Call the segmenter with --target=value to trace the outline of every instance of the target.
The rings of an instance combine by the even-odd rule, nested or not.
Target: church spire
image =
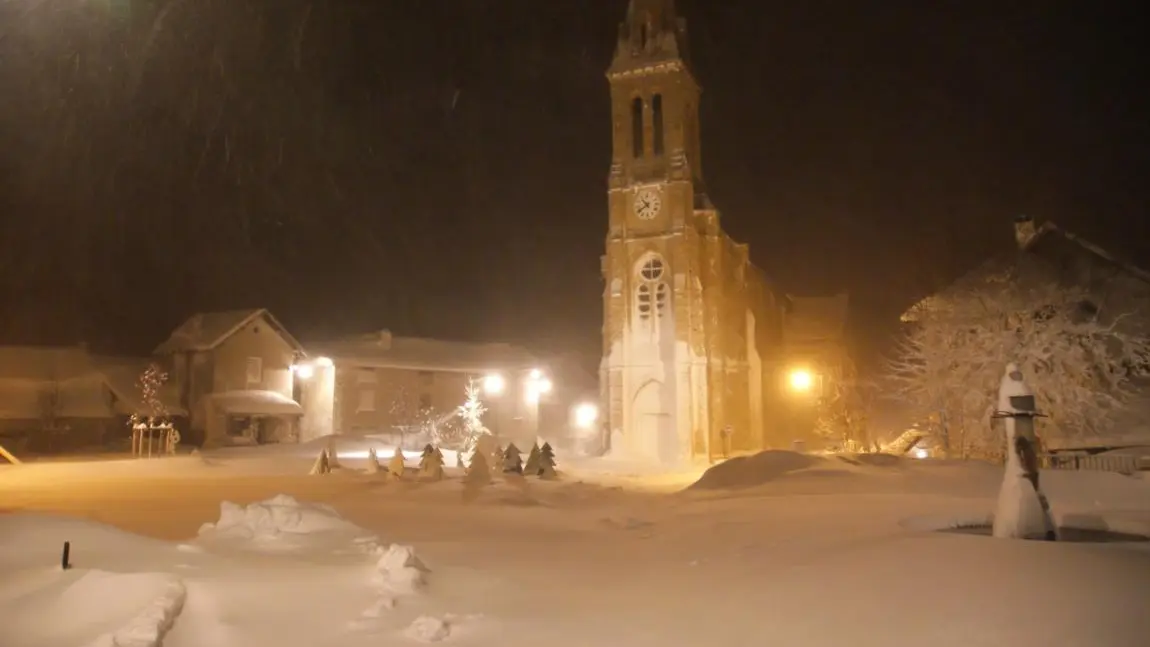
[[[687,65],[688,61],[686,22],[676,13],[674,0],[630,0],[625,21],[620,25],[618,42],[612,69],[616,70],[664,62],[677,61]]]

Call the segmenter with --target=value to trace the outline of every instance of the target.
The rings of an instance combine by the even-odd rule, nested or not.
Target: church
[[[608,227],[601,269],[605,282],[602,362],[600,379],[603,420],[613,456],[668,465],[721,458],[772,448],[788,448],[806,436],[806,426],[795,421],[795,395],[787,389],[788,372],[842,379],[846,362],[842,342],[846,313],[846,296],[823,299],[794,299],[780,292],[750,260],[748,247],[733,240],[721,227],[720,214],[707,195],[702,166],[699,112],[700,86],[691,69],[685,21],[677,15],[673,0],[630,0],[609,71],[612,118],[612,160],[608,181]],[[828,312],[832,323],[814,340],[796,322],[810,320],[797,310]],[[828,387],[818,378],[819,390]]]

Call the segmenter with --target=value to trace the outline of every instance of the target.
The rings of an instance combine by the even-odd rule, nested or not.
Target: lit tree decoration
[[[160,390],[167,381],[169,376],[158,365],[153,363],[146,368],[137,380],[137,384],[141,397],[140,401],[143,407],[144,412],[136,411],[129,418],[129,426],[134,429],[143,426],[154,428],[168,424],[169,412],[159,396]]]
[[[471,379],[465,389],[466,400],[458,408],[458,415],[463,422],[464,432],[466,436],[464,443],[465,450],[469,451],[473,449],[479,437],[490,432],[482,423],[482,416],[486,413],[487,408],[480,399],[481,390],[479,385]]]

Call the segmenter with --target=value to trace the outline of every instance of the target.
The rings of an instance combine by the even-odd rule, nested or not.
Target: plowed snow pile
[[[302,503],[290,496],[281,494],[270,499],[245,506],[225,501],[221,503],[220,519],[216,522],[204,524],[198,532],[201,540],[244,544],[262,550],[292,550],[314,545],[318,542],[344,543],[348,542],[367,543],[374,539],[370,533],[344,519],[330,506],[323,504]]]

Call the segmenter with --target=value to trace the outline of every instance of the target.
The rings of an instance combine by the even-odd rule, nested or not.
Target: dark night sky
[[[265,304],[300,333],[390,328],[399,333],[519,341],[547,350],[598,351],[601,287],[598,272],[606,221],[605,179],[610,157],[606,70],[626,0],[13,0],[0,10],[0,342],[67,342],[81,338],[130,350],[147,350],[191,311]],[[1114,3],[995,2],[678,0],[689,25],[703,99],[704,167],[712,197],[734,237],[751,244],[752,258],[791,293],[852,292],[861,331],[874,348],[906,303],[1010,240],[1010,219],[1020,213],[1055,220],[1142,262],[1150,262],[1148,228],[1150,149],[1146,70],[1137,63],[1147,23]]]

